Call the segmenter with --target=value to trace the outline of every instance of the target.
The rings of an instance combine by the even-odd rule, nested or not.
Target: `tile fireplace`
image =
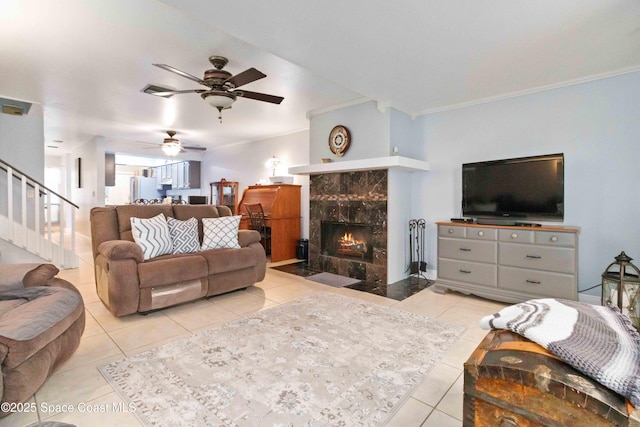
[[[373,284],[387,284],[387,188],[388,170],[382,170],[348,172],[315,174],[310,177],[309,267],[316,270],[328,272],[358,279]]]

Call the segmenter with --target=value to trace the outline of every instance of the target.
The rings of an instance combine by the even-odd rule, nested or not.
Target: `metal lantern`
[[[602,305],[608,304],[615,305],[620,309],[622,313],[628,316],[636,329],[640,330],[640,271],[635,265],[631,263],[632,259],[623,252],[619,255],[615,257],[616,262],[609,265],[602,275]]]

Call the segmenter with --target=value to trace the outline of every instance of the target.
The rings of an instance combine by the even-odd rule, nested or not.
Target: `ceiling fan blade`
[[[203,89],[193,89],[191,90],[179,90],[175,91],[155,92],[151,94],[153,95],[163,97],[169,95],[179,94],[190,93],[201,93],[207,91]]]
[[[200,146],[196,146],[182,145],[182,149],[185,150],[202,151],[206,151],[206,147]]]
[[[147,145],[150,147],[144,147],[144,149],[152,149],[160,146],[162,145],[157,143],[144,141],[138,140],[136,140],[135,143],[137,143]]]
[[[266,77],[267,75],[254,68],[250,68],[236,75],[229,78],[224,82],[232,83],[236,88],[249,83]]]
[[[176,74],[194,81],[200,84],[204,84],[203,80],[190,74],[175,68],[166,64],[151,64],[153,65],[160,68],[171,72]]]
[[[266,94],[262,93],[243,90],[233,91],[235,95],[247,98],[276,104],[280,104],[284,99],[283,97]]]

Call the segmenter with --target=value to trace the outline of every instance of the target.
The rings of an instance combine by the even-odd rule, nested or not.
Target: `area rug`
[[[343,276],[331,273],[325,272],[320,273],[305,277],[305,279],[334,287],[343,287],[355,284],[361,282],[361,280]]]
[[[426,317],[327,292],[316,293],[196,334],[192,336],[103,366],[100,371],[125,401],[136,406],[136,415],[144,425],[203,426],[377,426],[388,420],[432,368],[460,337],[465,329]]]

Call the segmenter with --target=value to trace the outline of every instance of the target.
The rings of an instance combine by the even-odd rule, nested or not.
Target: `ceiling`
[[[520,0],[401,0],[393,3],[376,0],[325,1],[314,2],[246,0],[239,2],[216,0],[55,0],[3,0],[0,4],[0,97],[27,101],[43,105],[46,145],[60,146],[47,152],[63,152],[99,134],[134,153],[146,145],[135,141],[161,142],[167,129],[176,129],[181,142],[211,147],[257,140],[309,128],[307,113],[365,98],[416,115],[633,71],[640,71],[640,0],[540,0],[535,2]],[[228,72],[235,74],[253,66],[269,76],[245,86],[247,90],[285,96],[281,106],[240,98],[223,115],[223,124],[217,120],[218,113],[195,94],[182,94],[166,99],[140,93],[145,84],[153,84],[179,90],[196,88],[200,85],[151,65],[162,62],[199,77],[210,67],[207,57],[220,54],[229,58]]]

